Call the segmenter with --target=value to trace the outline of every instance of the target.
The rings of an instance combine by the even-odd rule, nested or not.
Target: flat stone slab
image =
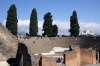
[[[11,66],[5,61],[0,61],[0,66]]]

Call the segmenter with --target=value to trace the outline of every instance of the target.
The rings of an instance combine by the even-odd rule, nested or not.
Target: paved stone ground
[[[0,61],[0,66],[11,66],[5,61]]]
[[[65,66],[65,65],[61,63],[57,63],[57,66]]]

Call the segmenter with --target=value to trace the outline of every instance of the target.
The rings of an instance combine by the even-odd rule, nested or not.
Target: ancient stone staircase
[[[70,46],[68,45],[79,45],[80,47],[87,48],[91,47],[98,43],[100,40],[100,38],[93,39],[95,38],[91,37],[77,37],[79,38],[73,37],[51,37],[51,39],[48,37],[43,37],[42,39],[40,38],[37,40],[38,37],[33,37],[30,39],[19,39],[19,40],[24,42],[22,43],[25,43],[33,53],[37,54],[38,53],[46,53],[47,51],[47,53],[51,51],[54,47],[58,47],[67,48]],[[100,46],[100,44],[96,45],[99,46]]]

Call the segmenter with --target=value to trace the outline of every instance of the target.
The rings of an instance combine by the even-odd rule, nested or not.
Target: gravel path
[[[65,66],[65,65],[61,63],[57,63],[57,66]]]

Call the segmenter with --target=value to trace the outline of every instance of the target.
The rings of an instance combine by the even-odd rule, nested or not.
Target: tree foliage
[[[43,36],[48,35],[46,36],[53,37],[57,36],[58,32],[58,28],[56,24],[54,25],[52,25],[53,22],[51,13],[49,12],[45,14],[44,17],[43,30],[44,31]]]
[[[6,28],[11,31],[11,32],[13,35],[17,35],[17,31],[18,29],[17,25],[18,21],[17,16],[17,10],[15,4],[12,4],[9,9],[7,13],[8,15],[7,14],[6,24]]]
[[[78,20],[76,11],[73,11],[73,13],[71,17],[70,18],[70,30],[69,31],[71,35],[72,36],[76,37],[79,36],[80,29],[79,31],[80,27],[78,23]]]
[[[53,37],[56,37],[58,34],[58,28],[56,24],[54,25],[53,26]]]
[[[37,12],[35,8],[32,10],[32,12],[30,18],[30,23],[29,32],[30,36],[37,36],[38,30],[38,21],[36,20],[38,20],[37,16]]]
[[[53,28],[52,23],[53,19],[52,21],[52,16],[50,12],[49,12],[45,14],[44,17],[43,30],[44,31],[43,36],[45,35],[50,36],[54,35],[53,34],[52,29]]]

